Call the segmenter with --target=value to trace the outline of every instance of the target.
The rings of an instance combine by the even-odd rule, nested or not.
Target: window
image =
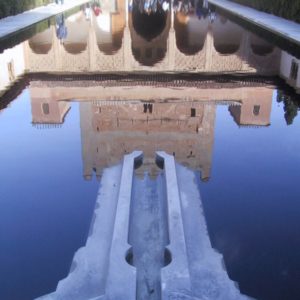
[[[10,82],[11,80],[12,82],[15,78],[14,66],[13,61],[10,61],[7,66],[8,68],[8,73]]]
[[[298,71],[299,65],[298,64],[294,59],[292,62],[290,73],[290,79],[295,80],[296,80],[298,75]]]
[[[196,117],[196,109],[195,108],[191,108],[191,117]]]
[[[143,107],[143,112],[145,113],[150,112],[148,113],[152,114],[153,108],[153,104],[144,104]]]
[[[253,114],[256,116],[258,116],[260,111],[260,105],[254,105],[253,110]]]
[[[49,104],[47,103],[43,103],[42,106],[42,110],[44,114],[44,115],[48,115],[50,111],[49,108]]]

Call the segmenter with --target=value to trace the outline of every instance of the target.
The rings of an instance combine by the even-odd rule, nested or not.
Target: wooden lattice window
[[[10,61],[7,66],[8,68],[8,73],[10,82],[11,81],[15,80],[15,74],[14,65],[13,61]]]
[[[299,66],[298,61],[297,63],[294,59],[292,62],[290,73],[290,79],[295,80],[297,80]]]
[[[50,111],[49,106],[49,104],[47,103],[43,103],[42,106],[42,108],[44,115],[48,115]]]
[[[258,116],[260,111],[260,105],[254,105],[253,110],[253,114],[256,116]]]

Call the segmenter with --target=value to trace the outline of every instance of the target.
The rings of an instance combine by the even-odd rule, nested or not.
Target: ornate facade
[[[195,16],[184,16],[179,13],[175,14],[171,12],[167,15],[166,25],[160,35],[149,41],[138,34],[133,25],[132,15],[126,8],[123,1],[119,1],[117,12],[113,14],[104,12],[98,16],[92,14],[89,20],[85,19],[83,11],[66,19],[66,26],[68,30],[68,36],[62,43],[56,36],[56,29],[54,25],[46,31],[38,35],[25,43],[26,67],[31,72],[66,72],[145,71],[180,71],[203,72],[239,72],[267,74],[278,74],[280,59],[280,51],[227,19],[225,23],[220,19],[211,24],[208,20],[200,20]]]

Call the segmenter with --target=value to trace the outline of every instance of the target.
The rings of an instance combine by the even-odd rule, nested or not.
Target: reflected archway
[[[253,34],[251,34],[250,39],[251,48],[254,54],[261,56],[265,56],[273,52],[274,48],[274,46],[269,43],[268,42]]]
[[[131,37],[132,45],[132,53],[135,59],[139,63],[144,66],[153,66],[158,63],[162,61],[165,57],[167,52],[167,43],[170,26],[170,14],[163,11],[158,11],[149,15],[142,13],[138,10],[138,5],[132,10],[135,10],[135,14],[133,11],[129,16],[129,25]],[[150,19],[155,15],[160,15],[159,18],[163,18],[159,24],[152,23],[154,19]],[[143,24],[147,24],[146,27],[142,28]],[[140,19],[135,19],[137,15]],[[143,21],[143,15],[145,18]],[[136,26],[139,24],[139,27]]]
[[[132,8],[132,21],[133,27],[137,34],[141,36],[144,40],[150,41],[162,34],[166,26],[168,13],[160,9],[155,10],[157,11],[152,11],[148,13],[144,12],[142,5],[143,1],[134,1]]]
[[[37,34],[29,40],[29,45],[32,51],[36,54],[46,54],[50,51],[52,47],[53,30],[54,29],[50,28],[40,33]]]
[[[176,36],[176,43],[178,50],[187,55],[193,55],[202,50],[204,46],[208,30],[209,23],[208,19],[199,19],[194,15],[189,16],[182,13],[177,13],[174,20],[174,24]]]
[[[122,46],[123,37],[125,25],[125,14],[124,9],[125,11],[124,2],[122,5],[121,1],[118,1],[118,13],[112,14],[108,12],[103,12],[98,16],[94,16],[93,23],[95,30],[97,44],[100,51],[107,55],[111,55],[118,51]]]
[[[228,20],[224,23],[223,23],[222,19],[218,18],[212,25],[212,29],[214,41],[214,46],[216,51],[221,54],[224,55],[234,54],[235,53],[239,50],[243,34],[243,30],[240,26],[235,24]]]
[[[64,47],[67,52],[71,54],[78,54],[84,51],[87,47],[88,38],[89,30],[89,20],[86,19],[84,13],[80,12],[70,17],[66,20],[67,36],[65,40],[64,41]]]

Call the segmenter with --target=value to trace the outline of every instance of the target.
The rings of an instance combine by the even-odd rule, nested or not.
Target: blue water
[[[299,137],[300,119],[296,117],[292,125],[287,126],[284,116],[283,105],[275,101],[276,93],[274,91],[270,126],[257,128],[239,127],[233,120],[227,106],[217,106],[211,178],[209,182],[201,183],[202,200],[212,245],[223,254],[230,278],[238,282],[242,293],[264,300],[293,300],[300,299],[300,259],[299,255],[300,243],[300,199],[299,169],[300,165],[300,141]],[[61,128],[38,129],[32,125],[30,99],[29,91],[25,89],[19,97],[6,109],[0,113],[0,138],[1,142],[0,171],[0,287],[0,300],[23,300],[32,299],[55,290],[58,281],[67,275],[75,251],[81,246],[85,244],[96,198],[98,183],[95,179],[91,181],[84,181],[83,176],[79,111],[79,103],[73,103]]]
[[[300,167],[300,118],[296,117],[291,125],[287,126],[282,103],[276,103],[276,90],[273,97],[270,126],[255,128],[238,126],[231,116],[227,106],[217,106],[211,176],[209,181],[200,185],[205,214],[212,245],[223,254],[230,278],[238,282],[242,293],[264,300],[300,300],[300,252],[300,199],[299,171]],[[61,128],[38,129],[32,125],[30,98],[29,92],[26,88],[17,99],[0,114],[0,138],[1,142],[0,173],[0,300],[29,300],[55,290],[58,282],[68,274],[74,252],[85,243],[93,210],[99,183],[95,180],[85,182],[83,175],[79,106],[77,102],[73,102]]]
[[[79,104],[73,103],[64,123],[61,128],[37,129],[31,125],[31,110],[29,93],[27,88],[8,108],[0,113],[0,139],[1,143],[0,172],[0,300],[29,300],[55,290],[58,281],[68,274],[71,262],[75,251],[81,246],[85,244],[97,194],[98,184],[96,180],[84,181],[82,171],[80,130],[79,113]]]
[[[271,126],[263,128],[240,128],[232,121],[227,107],[218,106],[217,113],[212,168],[212,173],[209,182],[201,184],[202,199],[211,240],[214,247],[224,254],[225,262],[230,278],[238,282],[242,292],[257,299],[272,300],[293,300],[300,299],[300,253],[300,236],[299,232],[300,224],[300,140],[299,136],[300,128],[300,118],[295,118],[292,125],[287,126],[284,117],[282,104],[278,104],[273,98],[271,121]]]

